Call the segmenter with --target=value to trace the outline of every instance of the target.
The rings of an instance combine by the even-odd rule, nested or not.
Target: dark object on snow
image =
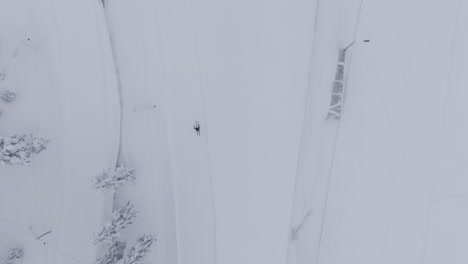
[[[369,40],[365,40],[362,42],[367,42],[367,43],[371,41]]]
[[[144,106],[137,106],[133,108],[133,112],[137,112],[151,110],[156,109],[156,105],[148,105]]]
[[[195,125],[193,127],[197,134],[197,136],[200,136],[200,128],[199,121],[196,121]]]
[[[31,41],[31,38],[27,38],[27,39],[20,42],[17,46],[13,53],[13,57],[17,57],[18,54],[21,47],[23,47],[23,46],[31,49],[32,51],[37,52],[37,51],[36,47],[33,41]]]
[[[39,240],[43,237],[51,233],[52,233],[51,229],[50,231],[44,233],[36,238],[36,240]]]
[[[343,49],[343,51],[345,54],[347,50],[355,44],[355,41],[352,42],[347,46]]]

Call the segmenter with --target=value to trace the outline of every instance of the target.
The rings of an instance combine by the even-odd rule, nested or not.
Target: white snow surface
[[[146,230],[156,230],[158,239],[156,254],[150,258],[183,263],[276,263],[285,261],[294,181],[305,103],[314,18],[315,2],[296,2],[276,1],[268,3],[243,1],[227,3],[200,1],[142,1],[136,4],[125,1],[107,1],[106,8],[123,95],[123,129],[122,156],[140,169],[136,187],[121,191],[117,196],[141,200],[141,206],[147,207],[147,216],[140,218],[128,231],[130,240]],[[174,191],[175,219],[171,218],[170,203],[171,187]],[[192,127],[198,120],[201,126],[201,136],[197,137]],[[154,199],[154,179],[160,183]],[[171,229],[176,235],[176,240],[171,236]],[[172,179],[163,180],[171,173]]]
[[[466,263],[468,256],[465,249],[468,229],[465,223],[467,218],[466,141],[465,136],[467,125],[463,118],[466,112],[464,99],[467,94],[464,79],[467,37],[468,2],[455,0],[451,1],[384,1],[329,1],[320,5],[315,41],[308,100],[296,189],[292,227],[299,225],[307,212],[312,211],[296,240],[289,245],[288,263],[315,263],[326,264],[349,263]],[[343,47],[356,40],[347,63],[348,69],[345,101],[341,121],[323,121],[328,95],[323,86],[330,87],[339,48]]]
[[[140,215],[121,235],[129,246],[146,233],[157,237],[144,263],[199,264],[282,264],[467,263],[468,207],[467,171],[468,127],[464,106],[468,92],[465,84],[468,38],[468,1],[458,0],[268,0],[215,1],[211,0],[107,0],[103,9],[99,0],[3,0],[0,9],[0,89],[16,92],[16,100],[9,104],[0,102],[0,136],[33,132],[36,136],[52,139],[47,149],[35,157],[30,167],[0,166],[0,262],[12,248],[24,248],[23,264],[46,264],[93,263],[100,249],[92,244],[93,235],[115,210],[131,199]],[[137,182],[119,188],[115,196],[92,189],[91,178],[123,161],[137,169]],[[345,66],[345,95],[340,119],[326,119],[339,50],[355,41],[348,51]],[[199,121],[202,135],[197,136],[192,126]],[[52,232],[36,241],[36,237],[48,231]]]
[[[41,1],[17,0],[11,1],[2,1],[0,11],[0,68],[7,69],[8,75],[0,84],[2,88],[6,88],[17,93],[16,102],[8,104],[1,104],[0,133],[4,135],[33,132],[42,137],[52,139],[47,149],[35,157],[30,167],[2,166],[0,170],[0,259],[4,258],[11,248],[24,248],[24,263],[64,264],[93,263],[97,250],[90,242],[111,209],[109,198],[90,188],[92,176],[110,166],[115,166],[119,136],[119,110],[118,98],[115,92],[115,79],[103,17],[99,11],[97,1]],[[48,231],[53,231],[38,241],[36,237]],[[25,42],[29,37],[32,47],[18,43]],[[12,55],[17,49],[16,58]]]

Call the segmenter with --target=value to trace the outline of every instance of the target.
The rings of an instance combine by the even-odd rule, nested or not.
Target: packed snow
[[[468,230],[468,151],[468,122],[465,117],[468,28],[468,1],[464,0],[299,0],[249,0],[227,1],[197,0],[98,0],[62,1],[0,0],[0,264],[138,264],[157,263],[180,264],[282,264],[467,263]]]

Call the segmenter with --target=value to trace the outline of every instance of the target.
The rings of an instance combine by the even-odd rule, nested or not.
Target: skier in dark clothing
[[[196,123],[193,127],[197,134],[197,136],[200,136],[200,128],[199,121],[196,121]]]

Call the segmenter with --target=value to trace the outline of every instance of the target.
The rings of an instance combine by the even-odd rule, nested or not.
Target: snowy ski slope
[[[117,62],[119,69],[124,85],[124,94],[140,99],[131,101],[126,105],[127,95],[124,95],[124,128],[126,110],[141,109],[127,115],[138,118],[148,126],[161,127],[167,125],[171,158],[175,202],[178,263],[281,263],[285,261],[295,172],[305,103],[305,97],[312,39],[311,28],[314,22],[315,2],[290,4],[284,1],[276,1],[266,5],[261,2],[218,3],[207,1],[162,1],[155,5],[150,1],[140,1],[137,6],[119,0],[107,3],[106,12],[111,17]],[[192,127],[198,119],[201,125],[201,136],[197,137]],[[152,97],[145,89],[150,89],[158,96]],[[158,117],[166,113],[167,123]],[[156,108],[143,108],[155,104]],[[159,17],[154,19],[155,9]],[[163,94],[154,91],[163,90]]]
[[[0,82],[0,89],[13,89],[19,96],[14,104],[0,104],[0,135],[30,132],[52,139],[48,149],[37,157],[30,168],[0,167],[0,261],[13,246],[25,248],[24,264],[92,263],[98,252],[91,242],[92,235],[114,208],[131,199],[140,213],[136,223],[122,233],[129,244],[144,233],[156,234],[158,241],[145,261],[149,263],[211,264],[258,263],[286,264],[397,263],[466,263],[468,256],[465,249],[468,235],[467,140],[468,124],[465,120],[466,72],[468,37],[468,2],[463,0],[332,0],[324,1],[250,0],[228,1],[198,0],[172,0],[106,1],[105,10],[97,0],[3,0],[0,10],[0,71],[6,68],[7,78]],[[118,159],[134,165],[138,172],[138,182],[119,191],[113,203],[110,196],[91,189],[90,178],[102,170],[115,165]],[[345,99],[341,120],[326,119],[339,50],[354,42],[346,56]],[[201,126],[201,136],[197,136],[192,127],[198,120]],[[49,230],[53,231],[40,240],[35,238]]]
[[[307,80],[313,34],[312,34],[316,1],[239,1],[226,3],[210,1],[194,1],[195,22],[200,61],[200,69],[205,100],[214,187],[217,233],[218,263],[284,263],[286,259],[286,248],[288,236],[294,179],[299,149],[307,86]]]

